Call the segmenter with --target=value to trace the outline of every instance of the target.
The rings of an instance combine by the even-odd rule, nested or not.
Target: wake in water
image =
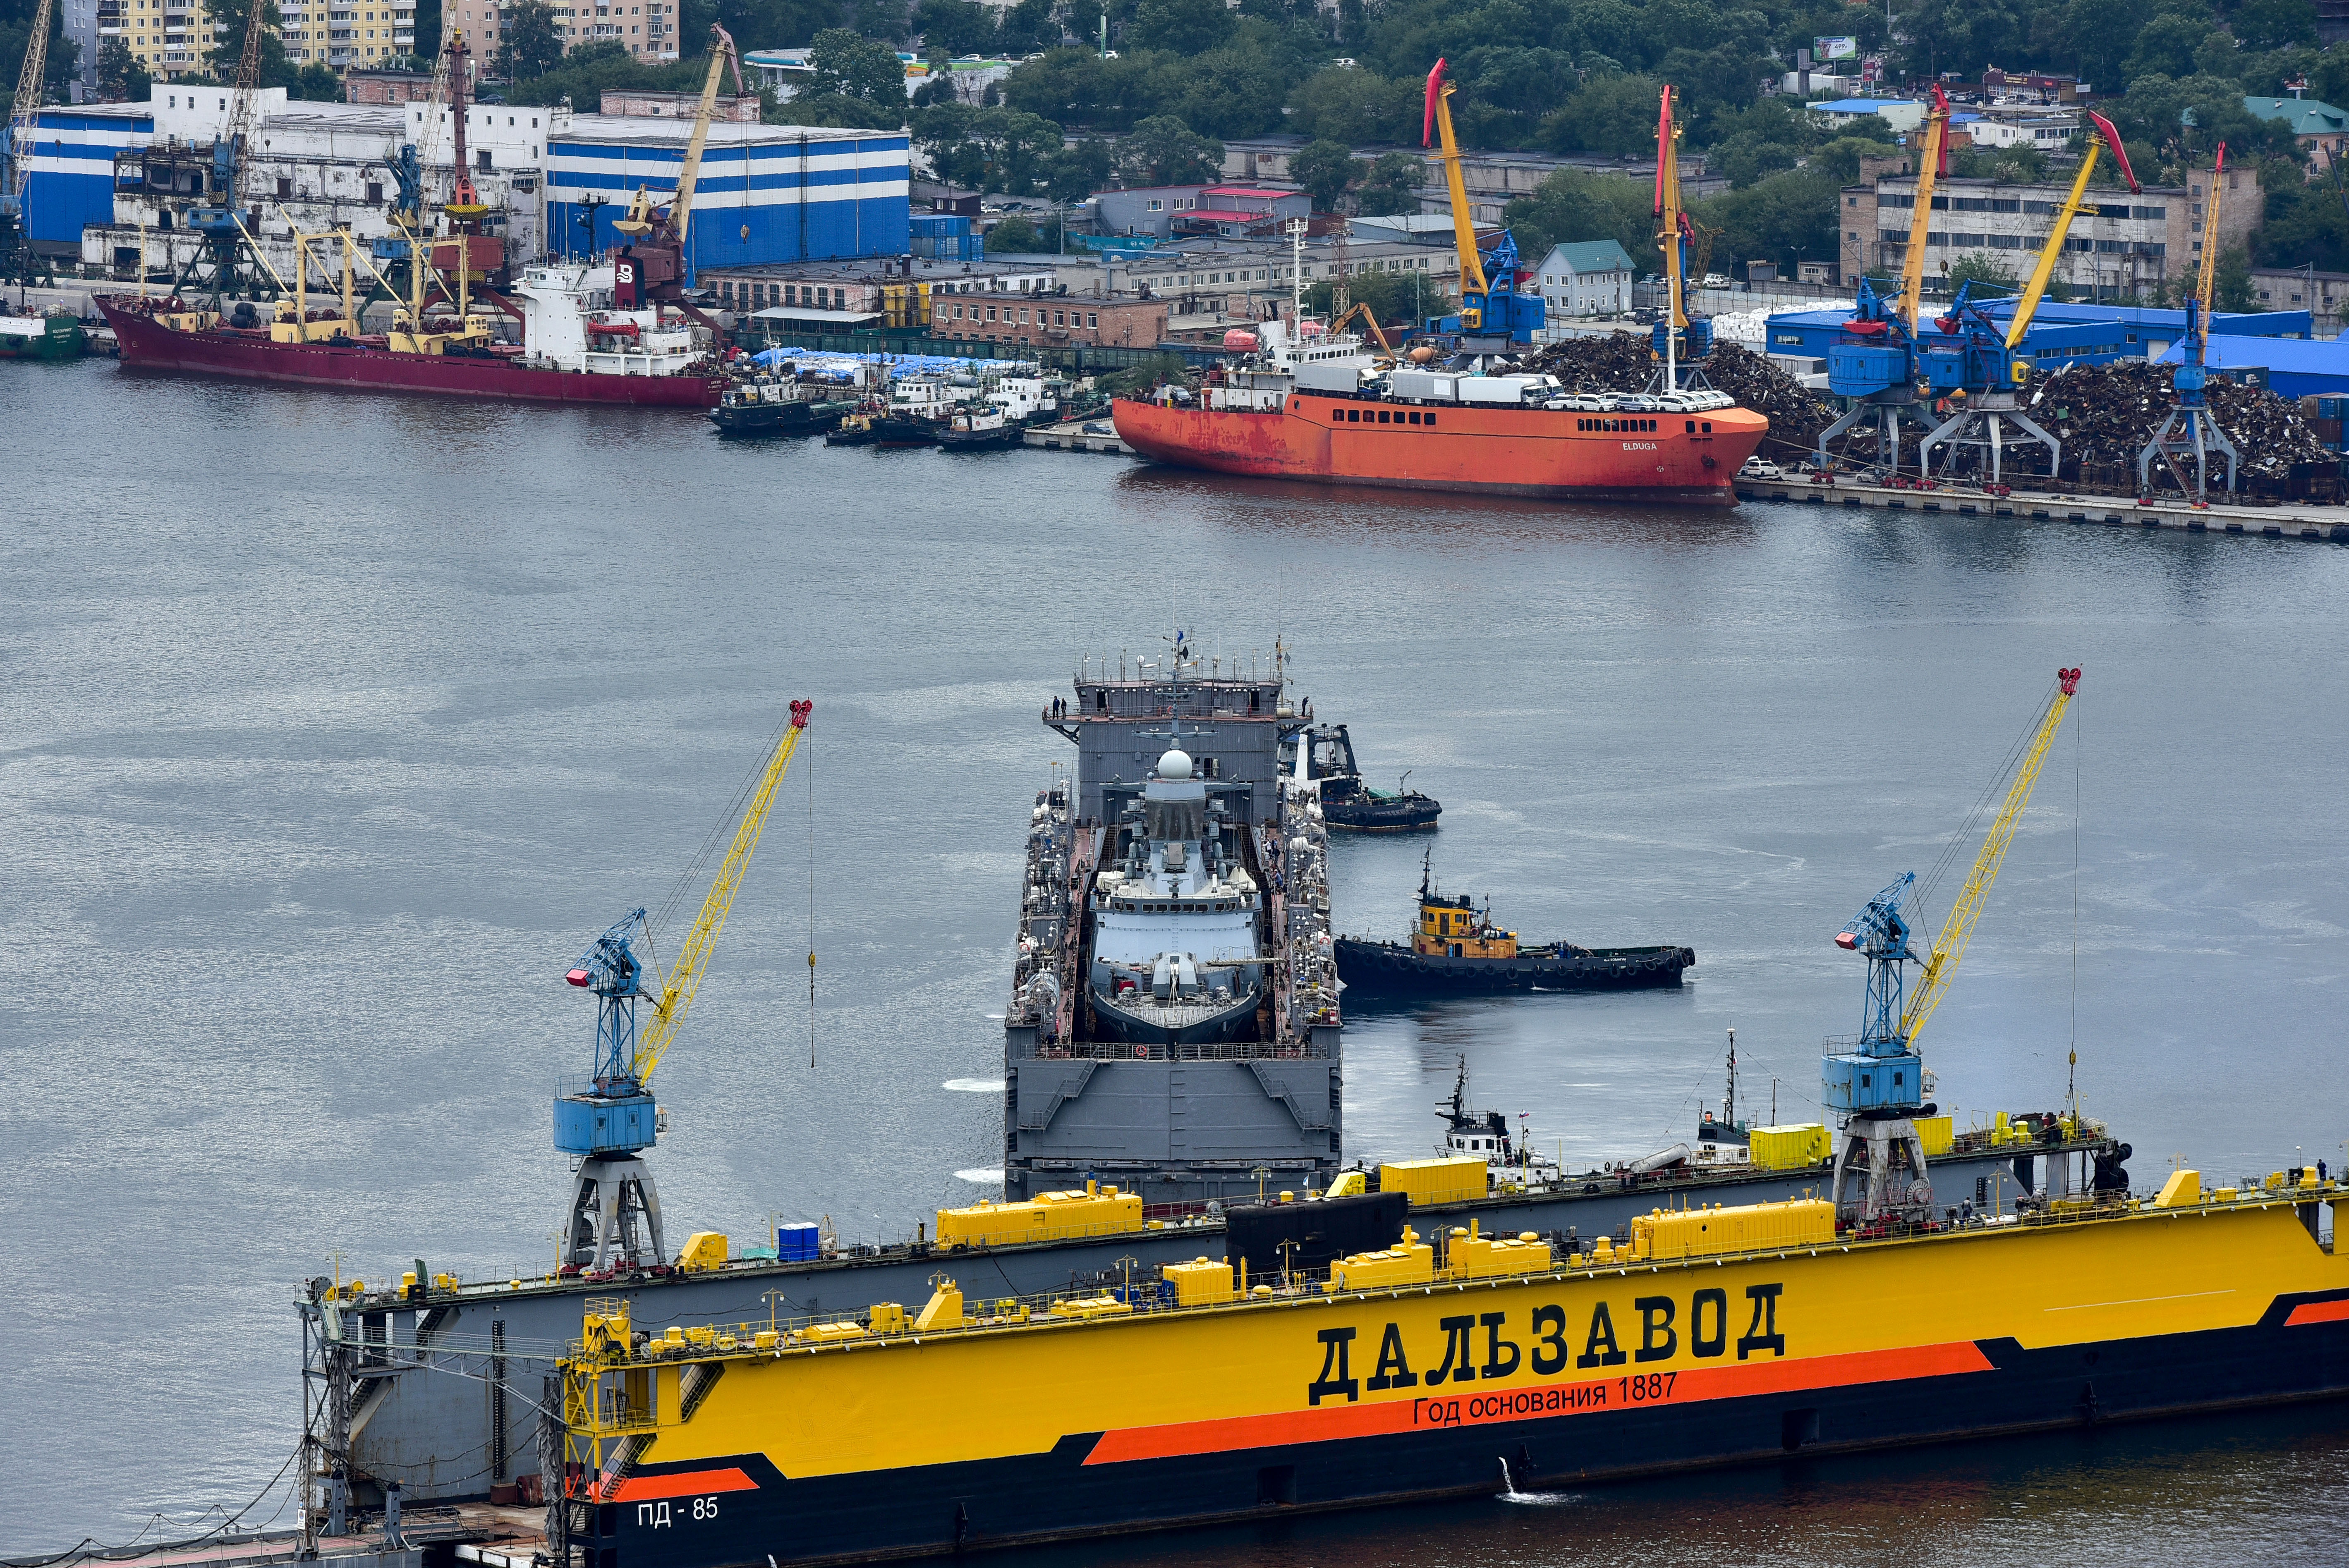
[[[946,1081],[942,1087],[948,1091],[989,1093],[999,1093],[1005,1090],[1005,1080],[999,1078],[957,1078]]]
[[[1499,1460],[1505,1489],[1499,1496],[1500,1500],[1515,1504],[1532,1506],[1560,1506],[1572,1501],[1572,1494],[1562,1492],[1524,1492],[1516,1489],[1506,1458]]]
[[[957,1179],[978,1184],[1000,1186],[1004,1180],[1004,1172],[1001,1168],[960,1170],[954,1172]]]

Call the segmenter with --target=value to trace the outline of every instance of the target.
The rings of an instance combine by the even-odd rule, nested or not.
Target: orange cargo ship
[[[1769,428],[1764,416],[1734,406],[1697,412],[1627,410],[1623,403],[1669,401],[1671,395],[1615,400],[1614,411],[1498,406],[1419,406],[1391,399],[1299,391],[1276,408],[1251,410],[1117,401],[1112,410],[1118,436],[1139,453],[1156,461],[1217,471],[1356,484],[1571,500],[1633,500],[1714,505],[1733,505],[1733,478]]]

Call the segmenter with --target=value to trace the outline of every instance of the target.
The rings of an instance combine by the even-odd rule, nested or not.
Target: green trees
[[[1029,219],[1016,215],[1002,219],[988,231],[985,239],[987,252],[991,255],[1011,253],[1033,253],[1044,248],[1044,239]]]
[[[1139,0],[1123,32],[1130,46],[1185,55],[1201,55],[1220,46],[1231,34],[1234,24],[1232,15],[1222,0]]]
[[[908,125],[915,147],[929,158],[940,179],[960,189],[1021,195],[1050,192],[1065,152],[1061,127],[1035,116],[1010,108],[948,103],[916,109]]]
[[[1528,265],[1537,264],[1555,243],[1611,239],[1620,244],[1640,273],[1654,271],[1658,263],[1651,192],[1638,181],[1564,170],[1546,179],[1535,193],[1510,202],[1504,215]]]
[[[1288,175],[1306,190],[1316,211],[1335,211],[1356,175],[1356,162],[1349,147],[1336,140],[1321,139],[1311,142],[1289,157]]]
[[[2016,293],[2020,282],[2016,269],[2004,259],[1981,251],[1961,256],[1950,269],[1948,278],[1952,286],[1970,281],[1978,284],[1976,294],[2000,294]]]
[[[829,28],[816,34],[808,60],[812,77],[805,90],[810,97],[838,97],[902,110],[905,98],[905,70],[895,49],[844,28]]]
[[[152,85],[152,77],[139,62],[129,46],[120,38],[107,39],[101,46],[98,60],[98,86],[101,96],[111,101],[138,101],[146,99]]]
[[[511,82],[520,82],[543,75],[564,62],[564,42],[556,31],[552,8],[542,0],[518,0],[503,19],[497,68]]]
[[[1362,176],[1357,196],[1357,211],[1365,216],[1413,213],[1420,211],[1419,187],[1431,177],[1431,170],[1425,160],[1409,153],[1392,152],[1381,155]]]
[[[1219,141],[1194,133],[1177,119],[1163,116],[1143,119],[1116,143],[1113,155],[1116,171],[1129,185],[1143,186],[1208,183],[1219,179],[1224,149]]]

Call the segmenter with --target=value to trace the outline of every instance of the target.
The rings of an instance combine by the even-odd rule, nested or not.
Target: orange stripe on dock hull
[[[2303,1304],[2294,1307],[2284,1322],[2287,1326],[2349,1320],[2349,1297],[2339,1300]]]
[[[1089,1465],[1168,1458],[1643,1408],[1993,1370],[1992,1362],[1972,1341],[1772,1363],[1562,1383],[1106,1431],[1084,1462]]]
[[[623,1480],[604,1501],[626,1502],[653,1501],[757,1489],[757,1484],[740,1468],[730,1468],[646,1477],[633,1477]]]

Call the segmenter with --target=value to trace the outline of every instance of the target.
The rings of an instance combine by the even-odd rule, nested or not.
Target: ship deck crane
[[[2239,453],[2214,419],[2205,394],[2208,327],[2213,304],[2225,145],[2218,146],[2205,212],[2200,266],[2196,292],[2186,303],[2186,328],[2179,363],[2171,378],[2177,403],[2139,457],[2140,491],[2150,492],[2152,464],[2158,458],[2185,489],[2182,463],[2190,450],[2194,464],[2193,492],[2197,505],[2207,505],[2207,475],[2211,450],[2224,452],[2227,461],[2226,490],[2236,490]],[[2170,434],[2183,422],[2184,428],[2173,443]]]
[[[54,10],[54,0],[38,0],[29,33],[12,105],[7,149],[8,179],[0,194],[0,261],[21,284],[30,281],[33,262],[24,199],[29,183],[31,153],[37,135],[39,112],[46,94],[46,55]]]
[[[693,203],[722,71],[730,65],[737,97],[743,91],[736,43],[724,27],[712,22],[709,62],[676,191],[664,210],[641,185],[622,215],[613,220],[613,228],[627,240],[616,262],[615,300],[622,309],[635,309],[657,303],[676,308],[724,340],[719,325],[686,300],[683,292]]]
[[[1900,1211],[1928,1210],[1932,1199],[1915,1117],[1932,1114],[1918,1037],[1947,992],[1997,876],[2015,830],[2082,675],[2077,667],[2061,669],[1966,879],[1928,956],[1920,959],[1910,944],[1912,930],[1905,906],[1917,877],[1906,872],[1866,904],[1835,940],[1839,948],[1864,953],[1868,964],[1862,1029],[1857,1038],[1830,1039],[1823,1064],[1823,1108],[1847,1118],[1834,1171],[1833,1201],[1841,1213],[1847,1178],[1864,1171],[1867,1189],[1859,1206],[1864,1222]],[[1918,985],[1903,998],[1906,963],[1923,965]]]
[[[1469,350],[1506,351],[1509,346],[1531,344],[1533,333],[1545,325],[1545,303],[1538,293],[1528,295],[1517,292],[1518,253],[1512,235],[1505,230],[1490,253],[1480,249],[1461,166],[1461,155],[1447,103],[1456,86],[1445,77],[1446,60],[1439,58],[1426,79],[1423,146],[1437,148],[1435,159],[1444,167],[1461,275],[1462,304],[1455,327]],[[1426,324],[1432,332],[1447,332],[1452,328],[1440,318]]]
[[[1651,351],[1661,368],[1649,390],[1680,391],[1682,359],[1695,365],[1709,357],[1713,348],[1713,324],[1708,318],[1691,316],[1685,305],[1692,250],[1709,251],[1709,240],[1701,242],[1692,219],[1685,208],[1678,169],[1678,148],[1683,132],[1675,114],[1675,89],[1668,84],[1662,88],[1657,135],[1658,161],[1653,208],[1668,294],[1666,316],[1654,325]],[[1692,385],[1705,386],[1701,370],[1693,372]]]
[[[689,1011],[759,839],[766,814],[807,725],[812,703],[794,699],[789,722],[742,810],[731,845],[668,975],[649,990],[635,943],[650,935],[643,908],[634,910],[595,939],[564,978],[596,995],[598,1006],[595,1069],[588,1087],[558,1094],[553,1105],[556,1149],[581,1157],[562,1233],[564,1273],[652,1267],[667,1262],[656,1184],[639,1154],[654,1143],[664,1121],[648,1084]],[[648,1003],[649,1016],[639,1029],[638,1002]]]

